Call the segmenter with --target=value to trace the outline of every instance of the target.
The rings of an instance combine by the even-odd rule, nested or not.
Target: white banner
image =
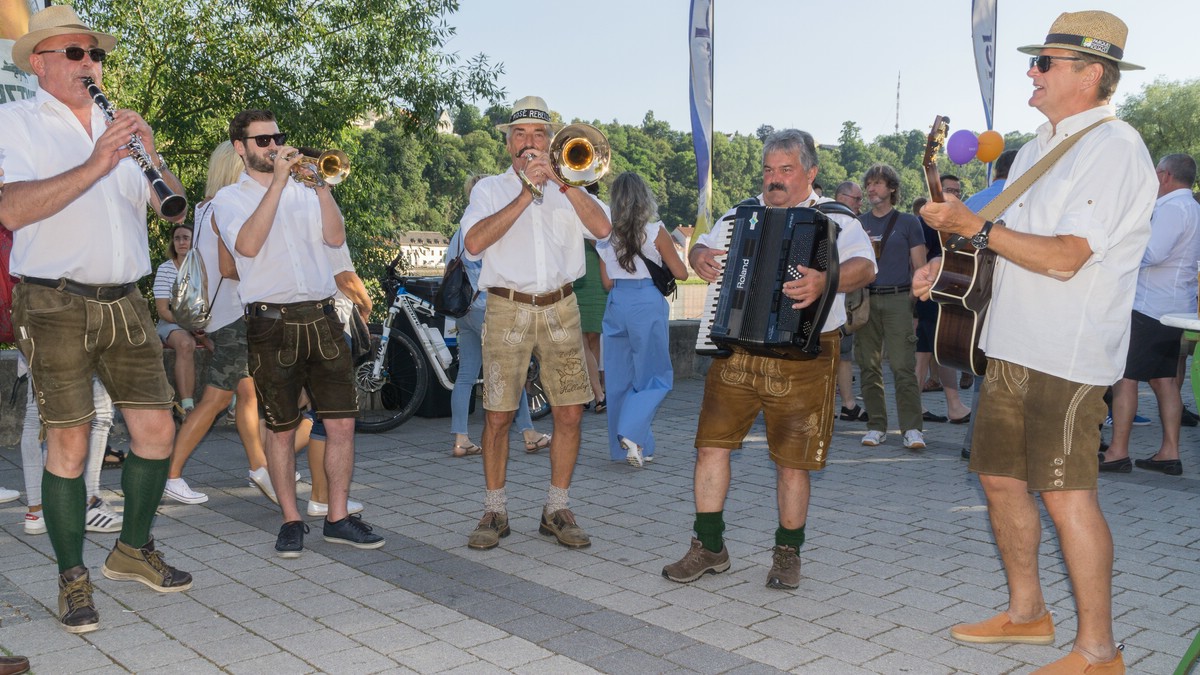
[[[698,208],[693,239],[709,229],[712,221],[711,207],[713,100],[713,52],[712,29],[714,0],[692,0],[689,32],[690,58],[690,95],[692,136],[697,165],[698,189]]]
[[[993,129],[993,107],[995,91],[995,65],[997,0],[972,0],[972,33],[975,59],[987,130]]]

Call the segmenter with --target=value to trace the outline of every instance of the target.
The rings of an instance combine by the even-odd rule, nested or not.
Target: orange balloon
[[[986,164],[995,161],[1003,152],[1005,143],[1002,135],[992,129],[979,134],[978,141],[979,146],[975,157]]]

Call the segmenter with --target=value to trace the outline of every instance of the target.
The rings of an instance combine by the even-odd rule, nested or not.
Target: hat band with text
[[[537,109],[521,109],[513,112],[510,118],[510,123],[520,119],[535,119],[550,123],[551,119],[550,113]]]
[[[1122,48],[1100,38],[1060,33],[1060,34],[1048,34],[1044,43],[1048,46],[1055,44],[1065,44],[1080,47],[1109,57],[1119,61],[1124,57]]]

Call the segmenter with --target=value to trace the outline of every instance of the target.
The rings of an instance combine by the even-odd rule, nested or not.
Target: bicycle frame
[[[432,304],[416,295],[409,293],[401,282],[397,287],[394,300],[389,307],[387,316],[382,327],[379,350],[373,359],[372,378],[381,378],[387,347],[396,318],[402,314],[407,321],[431,368],[436,375],[439,382],[446,390],[453,390],[454,382],[449,376],[446,368],[442,367],[441,363],[437,356],[436,349],[423,327],[425,323],[420,319],[420,315],[432,317],[437,313]],[[452,364],[458,360],[456,355]]]

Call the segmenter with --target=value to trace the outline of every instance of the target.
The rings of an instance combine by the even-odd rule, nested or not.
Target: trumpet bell
[[[338,150],[329,150],[322,153],[315,161],[316,172],[326,184],[336,185],[344,181],[350,172],[350,161],[345,152]]]
[[[564,183],[574,186],[583,186],[596,183],[608,173],[611,159],[611,149],[605,135],[597,128],[589,124],[578,123],[565,126],[553,137],[549,150],[551,157],[551,164],[556,174]]]

